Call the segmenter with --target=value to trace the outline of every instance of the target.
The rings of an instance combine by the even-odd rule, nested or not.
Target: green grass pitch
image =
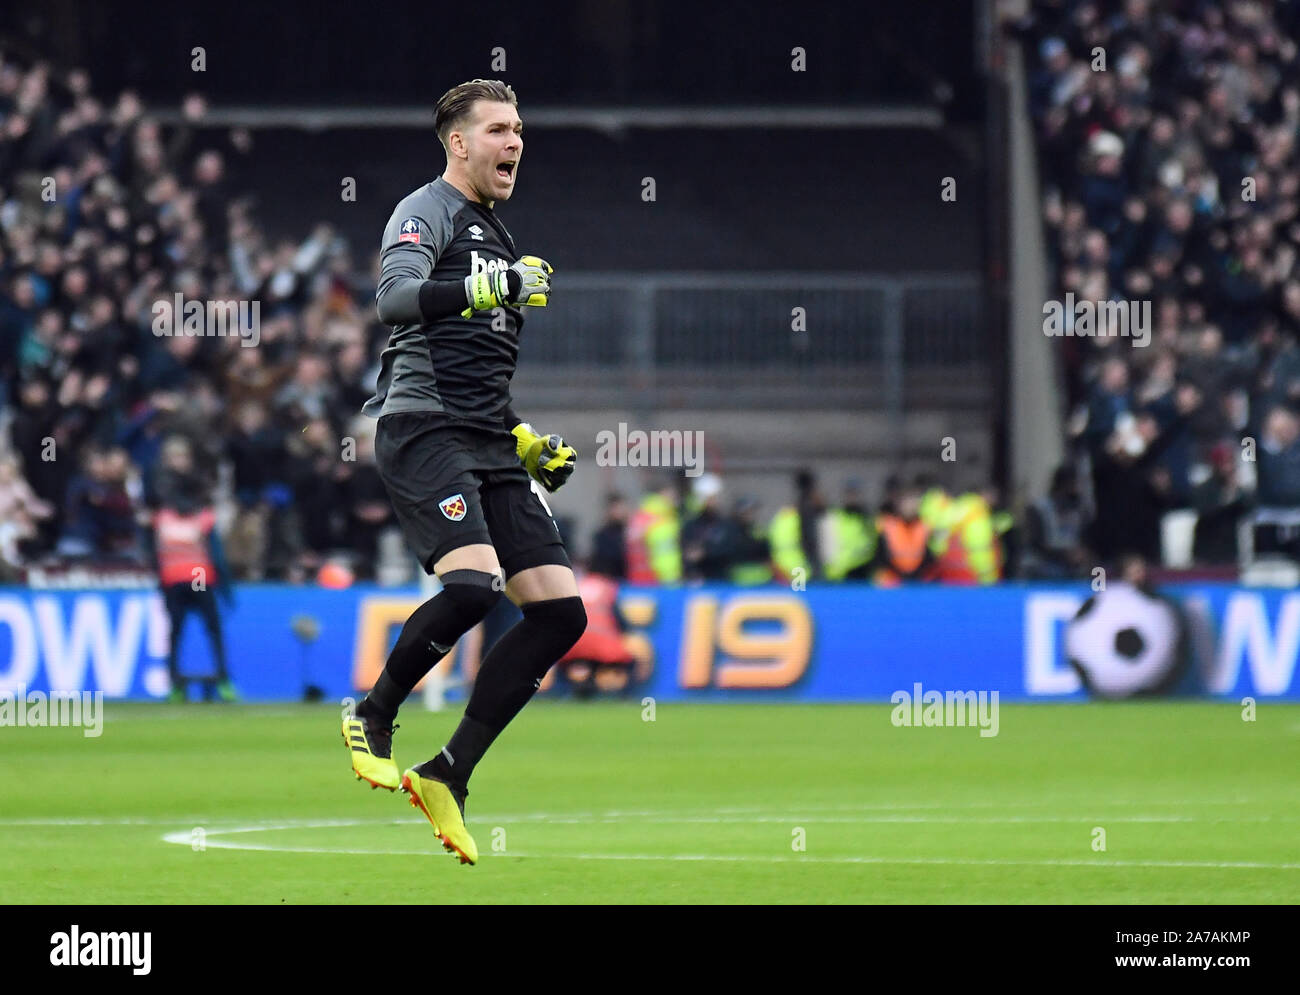
[[[887,705],[659,704],[654,721],[644,721],[640,702],[581,704],[537,702],[524,711],[482,763],[471,786],[468,822],[482,852],[479,866],[465,868],[443,851],[408,799],[354,781],[340,736],[337,706],[172,706],[108,702],[102,737],[86,738],[78,728],[1,728],[0,736],[0,901],[7,903],[767,903],[1294,903],[1300,900],[1300,706],[1262,704],[1253,723],[1234,704],[1003,705],[998,736],[982,739],[973,728],[895,728]],[[401,715],[396,760],[404,767],[430,757],[454,727],[460,712],[427,713],[414,701]]]

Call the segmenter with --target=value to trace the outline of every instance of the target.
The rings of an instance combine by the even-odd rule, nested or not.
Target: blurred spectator
[[[205,687],[211,687],[223,700],[231,701],[238,697],[229,676],[217,597],[221,598],[229,609],[233,606],[233,589],[217,531],[215,514],[202,493],[168,489],[163,492],[159,507],[151,514],[148,542],[169,620],[168,670],[171,686],[170,701],[181,702],[187,700],[187,686],[193,676],[181,672],[179,662],[185,622],[190,612],[198,614],[206,630],[215,663],[215,673]],[[170,454],[177,465],[181,462],[181,447],[173,447]]]
[[[350,470],[350,463],[340,458],[341,447],[326,418],[315,418],[308,422],[300,433],[288,435],[285,439],[288,462],[286,478],[292,481],[293,491],[292,512],[295,516],[303,547],[299,566],[306,572],[313,572],[322,566],[329,554],[342,544],[347,533],[342,520],[344,516],[345,485],[350,484],[354,475]],[[369,535],[364,542],[370,542],[374,537]]]
[[[183,504],[205,504],[208,489],[195,464],[192,444],[184,436],[174,435],[166,439],[162,445],[160,460],[153,477],[152,487],[145,490],[150,506],[166,506],[174,508]]]
[[[1111,560],[1131,551],[1151,560],[1159,559],[1160,518],[1165,508],[1164,497],[1168,490],[1168,475],[1154,466],[1160,452],[1158,424],[1152,415],[1144,413],[1136,418],[1130,415],[1120,420],[1104,447],[1093,456],[1093,479],[1097,512],[1093,524],[1090,545],[1102,559]]]
[[[357,565],[356,574],[359,578],[372,579],[380,532],[396,525],[396,519],[385,488],[374,460],[374,437],[373,422],[357,423],[354,459],[338,462],[340,503],[345,515],[345,532],[347,544]]]
[[[93,559],[139,559],[140,551],[133,499],[128,490],[129,463],[123,449],[95,449],[86,451],[82,472],[74,477],[69,487],[63,532],[58,545],[58,552],[67,557]]]
[[[54,509],[52,516],[38,524],[38,536],[35,541],[41,552],[53,548],[61,526],[62,514],[61,503],[69,481],[75,472],[75,461],[71,454],[70,433],[66,423],[60,425],[60,410],[54,400],[51,384],[43,379],[33,379],[21,382],[17,409],[10,427],[12,446],[22,465],[25,477],[36,495]],[[57,458],[61,449],[70,455],[61,460]]]
[[[618,606],[618,583],[607,575],[579,570],[577,576],[579,593],[589,621],[582,635],[557,664],[580,698],[590,697],[598,691],[617,692],[625,690],[630,686],[636,656],[633,645],[625,635],[629,627]]]
[[[715,474],[703,474],[693,483],[693,494],[699,505],[698,513],[683,524],[681,536],[682,558],[684,572],[687,579],[719,582],[728,580],[737,554],[737,539],[732,521],[722,513],[724,489],[721,481]]]
[[[1112,234],[1118,231],[1122,218],[1122,208],[1128,192],[1128,186],[1123,171],[1124,144],[1118,136],[1108,131],[1095,131],[1089,139],[1080,194],[1085,207],[1089,224],[1107,234]]]
[[[828,511],[828,541],[825,553],[825,572],[827,580],[870,580],[870,567],[876,556],[878,541],[875,518],[868,512],[862,482],[851,478],[845,484],[840,505]]]
[[[1129,368],[1122,359],[1110,358],[1102,366],[1100,375],[1093,389],[1088,409],[1086,440],[1095,448],[1104,444],[1116,430],[1116,426],[1121,417],[1131,411],[1129,388]]]
[[[931,538],[944,532],[947,527],[947,520],[952,497],[933,474],[921,473],[916,475],[910,489],[900,483],[895,491],[895,499],[889,507],[882,507],[882,513],[899,516],[899,502],[904,494],[913,491],[920,496],[918,513],[930,534]]]
[[[1258,501],[1261,506],[1277,508],[1300,508],[1300,418],[1287,408],[1277,407],[1268,414],[1258,449]]]
[[[758,519],[759,503],[754,497],[742,496],[735,503],[731,519],[736,545],[730,578],[733,583],[745,586],[754,586],[769,583],[773,578],[769,539]]]
[[[300,358],[290,381],[276,394],[274,402],[277,412],[283,415],[286,423],[295,424],[326,417],[333,407],[334,387],[328,376],[328,368],[324,358],[308,354]]]
[[[1257,517],[1262,520],[1254,528],[1254,549],[1257,554],[1279,553],[1300,561],[1300,418],[1288,408],[1276,407],[1267,415],[1257,450]]]
[[[935,579],[952,584],[991,584],[1002,578],[1003,552],[998,531],[995,526],[993,505],[986,494],[976,488],[949,499],[944,510],[942,529],[933,533],[927,545],[935,557]]]
[[[778,510],[769,527],[769,537],[773,564],[783,582],[820,579],[823,571],[820,547],[821,520],[826,510],[825,502],[812,471],[801,470],[794,477],[795,503]]]
[[[645,495],[626,529],[626,549],[627,577],[632,583],[651,584],[657,583],[670,584],[679,582],[683,575],[677,483],[674,477],[666,475],[661,478],[657,489]]]
[[[165,391],[156,391],[134,406],[129,412],[118,433],[117,442],[126,449],[133,463],[141,468],[149,485],[146,489],[147,496],[152,497],[152,483],[157,471],[164,441],[170,434],[180,434],[178,413],[182,403],[179,395]]]
[[[1238,524],[1250,505],[1238,482],[1235,453],[1229,445],[1222,443],[1215,447],[1210,457],[1211,475],[1193,490],[1192,506],[1198,513],[1194,534],[1193,557],[1196,562],[1211,565],[1234,565],[1239,561]]]
[[[1086,555],[1082,543],[1084,519],[1076,474],[1070,466],[1060,466],[1054,472],[1048,494],[1035,499],[1026,510],[1025,546],[1021,561],[1021,575],[1030,579],[1057,580],[1081,576],[1085,573]]]
[[[628,505],[622,494],[614,492],[606,495],[605,520],[593,536],[589,566],[590,572],[616,580],[627,579],[626,531],[628,518]]]
[[[925,581],[933,578],[935,559],[930,547],[930,529],[921,516],[921,493],[916,486],[906,486],[898,493],[895,511],[879,515],[878,522],[880,544],[876,582],[884,586],[896,586],[905,581]]]
[[[878,514],[897,514],[897,499],[903,489],[903,481],[901,476],[897,474],[891,474],[886,477],[882,490],[882,496]]]
[[[41,500],[22,476],[18,462],[12,455],[0,453],[0,557],[1,565],[16,567],[23,563],[26,557],[24,550],[37,535],[36,521],[51,518],[54,512],[53,506]]]
[[[298,550],[299,538],[292,530],[295,517],[292,509],[294,492],[291,486],[292,466],[283,431],[271,423],[265,406],[249,401],[237,413],[236,427],[228,442],[227,454],[232,463],[234,490],[239,509],[228,540],[228,552],[233,569],[252,579],[281,576],[287,571],[288,562]]]

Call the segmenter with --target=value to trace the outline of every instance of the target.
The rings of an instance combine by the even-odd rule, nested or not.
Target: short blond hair
[[[476,101],[483,100],[508,103],[517,107],[517,98],[511,87],[500,80],[475,79],[452,87],[439,99],[435,107],[435,129],[442,144],[446,149],[450,133],[466,121]]]

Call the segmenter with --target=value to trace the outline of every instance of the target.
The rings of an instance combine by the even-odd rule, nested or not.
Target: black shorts
[[[448,424],[444,415],[430,412],[392,413],[379,418],[375,442],[376,463],[405,536],[426,572],[432,573],[434,564],[451,550],[470,544],[491,543],[507,579],[522,570],[544,564],[570,565],[561,536],[540,490],[517,460],[514,436],[503,429],[499,431]]]

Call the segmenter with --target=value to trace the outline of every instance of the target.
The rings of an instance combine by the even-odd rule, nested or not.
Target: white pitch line
[[[221,849],[261,852],[298,853],[372,856],[429,856],[445,852],[440,847],[418,850],[368,849],[284,846],[269,844],[260,844],[211,838],[228,831],[207,830],[199,849]],[[162,838],[164,842],[193,848],[194,844],[191,829],[166,834]]]
[[[182,817],[163,818],[145,817],[109,817],[27,818],[17,817],[15,818],[0,818],[0,827],[48,827],[53,828],[66,827],[127,826],[159,826],[174,825],[189,821]],[[203,817],[196,815],[195,820],[201,821]]]
[[[968,858],[841,856],[824,857],[803,855],[620,854],[566,853],[546,854],[505,852],[498,855],[525,859],[753,863],[797,863],[883,865],[996,866],[1118,868],[1300,870],[1300,863],[1277,863],[1250,861],[1101,860],[1081,859]],[[363,856],[415,856],[438,855],[433,848],[417,850],[369,849],[346,847],[306,847],[233,841],[219,837],[308,828],[343,828],[377,824],[376,820],[295,820],[291,822],[268,822],[224,828],[206,828],[201,848],[287,853]],[[187,829],[164,834],[162,842],[194,847],[193,830]],[[407,820],[384,820],[381,824],[418,824]]]
[[[1244,861],[1109,860],[988,858],[902,857],[784,855],[636,854],[542,854],[505,851],[496,856],[538,860],[629,861],[652,862],[799,863],[866,865],[1014,866],[1114,868],[1215,869],[1245,869],[1300,870],[1300,863],[1275,863]],[[236,830],[207,832],[202,848],[285,853],[362,856],[439,856],[442,852],[431,848],[424,850],[410,850],[310,847],[250,843],[209,838]],[[166,834],[163,842],[193,847],[193,841],[189,830]],[[241,827],[239,831],[256,831],[257,827]]]
[[[211,825],[212,820],[206,815],[195,815],[190,817],[185,816],[162,818],[152,817],[20,818],[0,818],[0,827],[88,827],[121,825],[126,826],[172,826],[184,824]],[[263,827],[298,828],[326,828],[330,825],[344,826],[392,822],[403,822],[408,820],[384,819],[355,820],[287,819],[283,820],[269,820],[256,824]]]

